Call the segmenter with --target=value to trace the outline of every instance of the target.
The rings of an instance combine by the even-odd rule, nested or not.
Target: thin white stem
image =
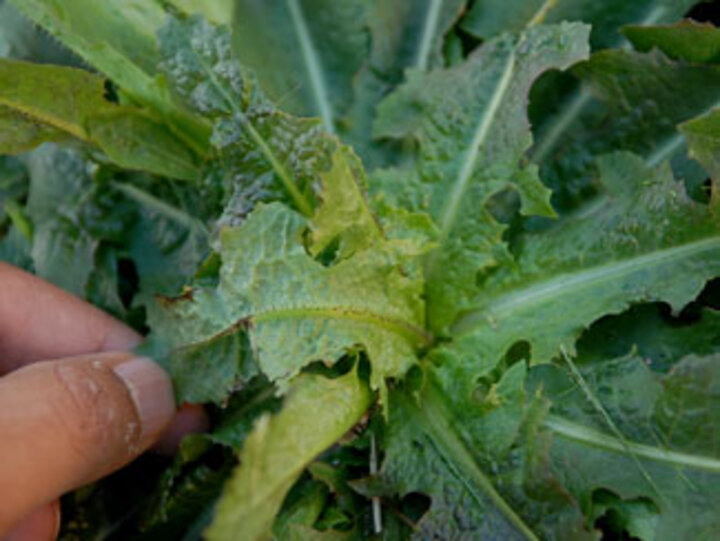
[[[607,426],[617,439],[625,451],[632,459],[642,476],[659,497],[664,498],[659,488],[652,477],[641,462],[631,446],[599,399],[591,389],[563,346],[561,346],[561,354],[569,368],[571,374],[593,407],[600,415]]]
[[[371,500],[374,529],[376,534],[380,534],[382,531],[382,526],[381,503],[379,497],[375,496]],[[370,472],[372,476],[376,476],[378,472],[378,464],[376,442],[375,436],[373,433],[371,436]]]

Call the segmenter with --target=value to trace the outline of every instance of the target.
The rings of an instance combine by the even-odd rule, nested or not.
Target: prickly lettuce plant
[[[29,269],[149,333],[143,349],[170,370],[179,402],[205,403],[214,422],[209,434],[187,436],[173,461],[147,456],[123,472],[65,498],[64,539],[600,539],[711,539],[720,534],[720,301],[720,203],[715,189],[720,145],[720,32],[711,24],[682,19],[697,3],[690,0],[587,1],[583,0],[309,0],[265,1],[13,0],[0,6],[0,168],[0,257]]]

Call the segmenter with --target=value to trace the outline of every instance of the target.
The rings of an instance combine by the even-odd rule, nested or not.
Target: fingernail
[[[147,358],[140,357],[129,360],[115,367],[114,372],[125,384],[133,401],[141,423],[141,441],[146,442],[154,439],[172,420],[175,410],[175,404],[170,380],[167,374],[158,364]]]

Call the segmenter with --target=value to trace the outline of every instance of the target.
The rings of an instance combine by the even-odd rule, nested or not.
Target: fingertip
[[[13,445],[0,447],[0,492],[6,491],[14,496],[0,505],[0,532],[14,524],[39,504],[65,492],[94,481],[122,467],[151,446],[174,418],[175,404],[169,377],[160,366],[146,358],[134,358],[125,353],[112,353],[35,363],[0,379],[0,441],[12,441]]]
[[[147,358],[137,357],[124,362],[113,368],[114,373],[122,380],[128,391],[135,407],[141,426],[140,447],[145,448],[152,444],[168,426],[171,422],[175,413],[175,404],[171,382],[169,376],[158,364]]]
[[[9,265],[0,263],[0,324],[0,375],[17,369],[24,365],[44,359],[75,356],[93,352],[129,350],[137,346],[143,338],[134,331],[104,312],[74,296],[30,274]]]
[[[60,506],[59,499],[38,508],[23,519],[11,531],[1,538],[4,541],[55,541],[59,535],[61,523]]]
[[[143,337],[131,328],[121,324],[117,324],[109,315],[108,317],[113,323],[108,325],[108,331],[103,344],[99,351],[130,351],[142,343]]]

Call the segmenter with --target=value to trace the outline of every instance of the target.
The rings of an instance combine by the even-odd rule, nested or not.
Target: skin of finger
[[[8,264],[0,263],[0,375],[9,372],[29,363],[45,359],[67,357],[105,351],[131,350],[141,342],[142,337],[130,328],[89,304],[52,285]],[[207,425],[207,417],[200,406],[195,406],[177,418],[168,429],[168,438],[163,437],[159,443],[159,452],[166,454],[177,447],[178,439],[183,433],[202,431]]]
[[[58,500],[54,500],[53,502],[43,505],[24,518],[20,523],[1,539],[1,541],[53,541],[57,538],[60,528],[60,504]]]
[[[7,373],[25,364],[44,359],[67,357],[103,351],[128,350],[139,344],[143,338],[134,331],[100,310],[48,283],[7,264],[0,263],[0,374]]]
[[[33,510],[40,502],[49,501],[61,494],[98,479],[126,464],[150,446],[171,421],[174,409],[169,381],[166,389],[161,389],[162,400],[167,401],[167,422],[154,434],[143,434],[139,417],[127,388],[113,371],[114,367],[129,359],[130,355],[114,353],[35,363],[0,379],[0,441],[13,443],[0,446],[0,487],[14,496],[0,505],[0,536]]]

